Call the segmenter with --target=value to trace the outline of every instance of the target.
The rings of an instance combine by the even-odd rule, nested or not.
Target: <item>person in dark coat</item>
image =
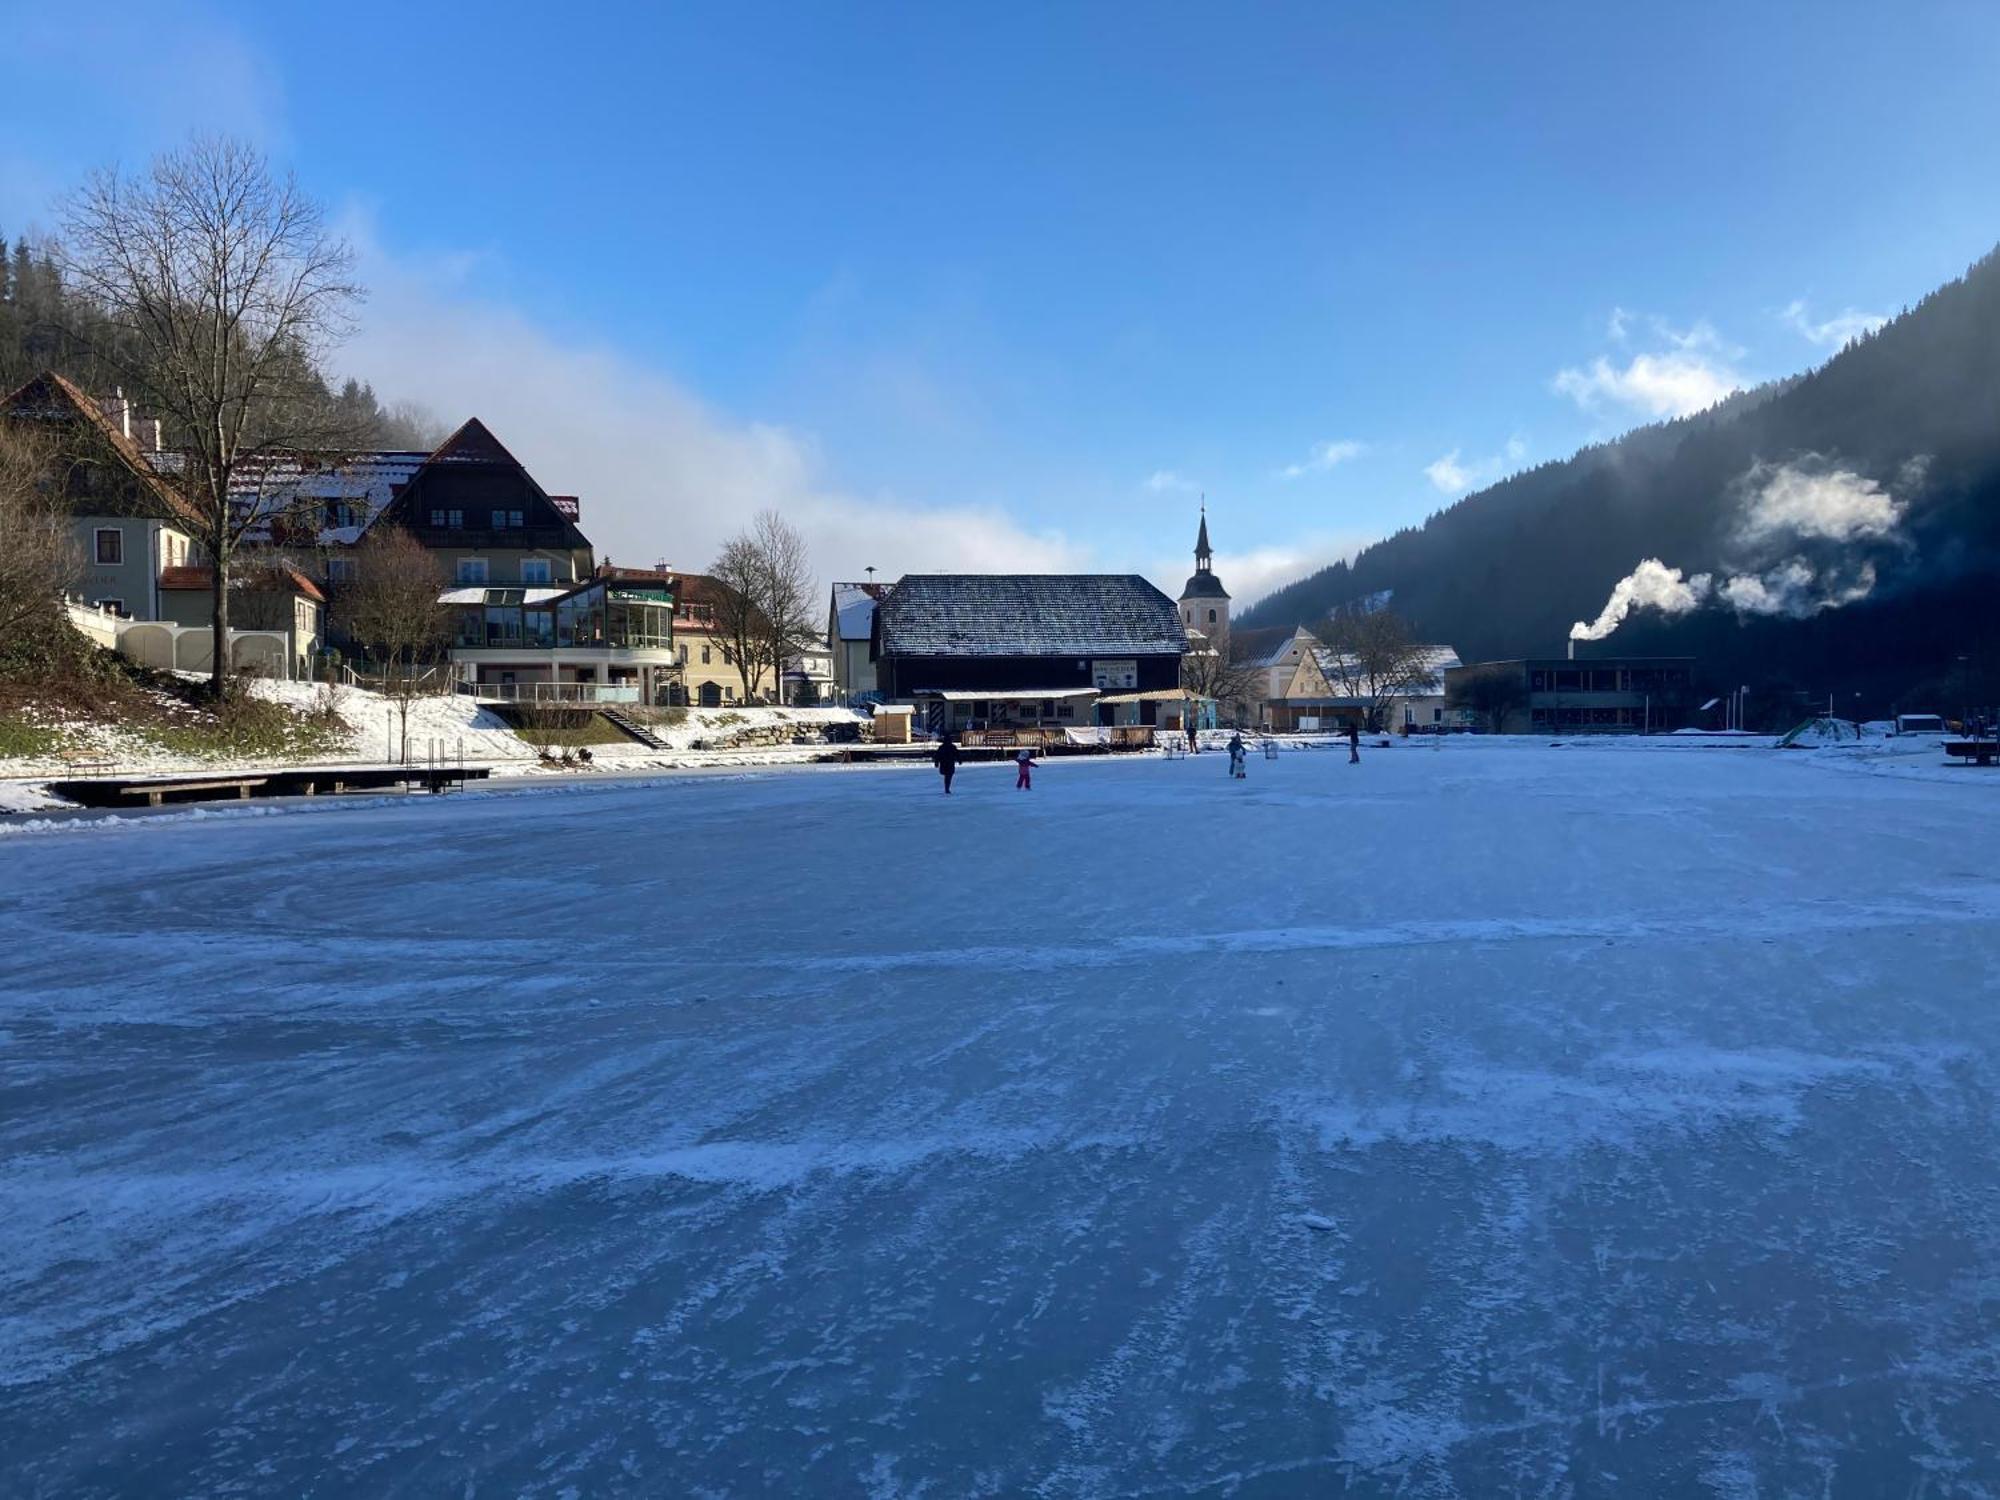
[[[1231,779],[1246,779],[1246,766],[1247,754],[1240,733],[1233,734],[1227,746]]]
[[[1360,759],[1358,747],[1360,731],[1357,723],[1350,723],[1347,734],[1350,751],[1350,764],[1360,764]]]
[[[1189,754],[1198,753],[1198,730],[1196,720],[1193,714],[1189,714],[1186,728],[1186,734]]]
[[[943,780],[944,794],[951,794],[952,782],[959,759],[959,749],[948,730],[943,736],[933,754],[932,758]]]

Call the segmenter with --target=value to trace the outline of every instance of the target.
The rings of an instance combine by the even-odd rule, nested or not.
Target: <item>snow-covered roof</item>
[[[924,695],[938,697],[948,702],[988,701],[1016,702],[1093,697],[1097,696],[1097,688],[1059,688],[1018,690],[944,690]]]
[[[1265,660],[1264,665],[1274,667],[1282,664],[1303,642],[1306,647],[1318,647],[1318,641],[1305,627],[1301,626],[1295,630],[1294,634],[1280,643]]]
[[[530,587],[500,587],[481,585],[448,589],[440,594],[438,603],[451,605],[512,604],[539,605],[572,592],[574,588]],[[511,596],[506,598],[491,598],[495,595]]]
[[[1186,640],[1174,601],[1138,575],[905,575],[877,607],[883,655],[962,657],[1108,656],[1181,655]]]
[[[867,640],[871,637],[874,615],[878,601],[889,591],[886,585],[871,583],[837,582],[832,585],[832,607],[836,617],[837,638],[841,640]]]
[[[430,456],[418,451],[380,450],[321,458],[313,455],[272,455],[239,468],[232,483],[231,503],[240,513],[255,510],[261,516],[250,528],[249,540],[269,542],[273,516],[312,508],[330,518],[329,506],[344,501],[357,517],[350,525],[321,525],[318,536],[319,545],[352,545]],[[149,457],[162,472],[178,472],[184,460],[177,452],[156,452]]]
[[[1444,672],[1463,665],[1454,649],[1444,645],[1425,645],[1412,648],[1407,681],[1396,690],[1399,697],[1436,697],[1445,694]],[[1313,654],[1315,663],[1329,684],[1335,688],[1365,680],[1369,674],[1353,656],[1328,647],[1314,647]]]

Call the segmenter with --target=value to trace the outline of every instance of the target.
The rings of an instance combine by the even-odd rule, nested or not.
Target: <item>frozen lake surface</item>
[[[1972,1496],[2000,1494],[2000,777],[1870,775],[1820,754],[1451,744],[1442,750],[1291,754],[1229,784],[1221,760],[1048,764],[1025,795],[1005,769],[969,768],[949,801],[927,771],[828,771],[339,806],[0,836],[0,1495],[835,1495]]]

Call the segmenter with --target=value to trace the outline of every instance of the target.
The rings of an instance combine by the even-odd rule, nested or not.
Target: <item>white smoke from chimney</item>
[[[1743,570],[1716,582],[1708,573],[1687,576],[1656,559],[1646,559],[1615,587],[1595,622],[1574,625],[1570,639],[1599,640],[1612,633],[1635,608],[1652,608],[1668,615],[1684,614],[1711,602],[1732,608],[1738,615],[1805,617],[1862,600],[1873,591],[1878,577],[1874,561],[1842,557],[1774,556],[1804,544],[1823,543],[1846,548],[1870,542],[1909,546],[1898,530],[1909,506],[1877,482],[1810,452],[1784,464],[1754,464],[1732,487],[1739,496],[1738,513],[1727,543]],[[1919,456],[1903,466],[1896,481],[1906,492],[1922,486],[1929,460]]]
[[[1875,481],[1842,469],[1820,471],[1812,464],[1790,463],[1781,465],[1754,465],[1741,482],[1746,498],[1736,531],[1737,542],[1752,547],[1776,537],[1826,540],[1843,543],[1887,537],[1896,530],[1907,507]]]
[[[1716,591],[1718,599],[1742,615],[1783,616],[1800,619],[1865,598],[1875,588],[1876,570],[1872,562],[1863,562],[1850,579],[1840,583],[1826,577],[1802,558],[1793,558],[1761,574],[1736,575],[1726,580]]]
[[[1642,560],[1631,573],[1617,583],[1595,621],[1574,623],[1569,634],[1571,640],[1600,640],[1611,634],[1634,608],[1652,608],[1668,615],[1684,614],[1699,608],[1711,594],[1711,576],[1701,572],[1690,577],[1654,558]]]

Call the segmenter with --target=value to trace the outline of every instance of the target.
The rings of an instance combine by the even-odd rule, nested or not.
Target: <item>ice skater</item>
[[[1234,733],[1228,743],[1229,768],[1231,779],[1247,779],[1247,754],[1240,733]]]
[[[1358,723],[1350,723],[1347,734],[1350,753],[1349,765],[1360,764],[1359,747],[1359,740],[1360,734]]]
[[[959,759],[958,747],[947,729],[933,753],[932,758],[942,778],[944,794],[951,795],[952,782]]]
[[[1024,747],[1018,750],[1015,758],[1018,770],[1016,789],[1027,790],[1031,789],[1031,771],[1036,763],[1030,748]]]
[[[1189,754],[1199,754],[1198,735],[1198,729],[1194,716],[1190,714],[1186,727],[1186,735]]]

